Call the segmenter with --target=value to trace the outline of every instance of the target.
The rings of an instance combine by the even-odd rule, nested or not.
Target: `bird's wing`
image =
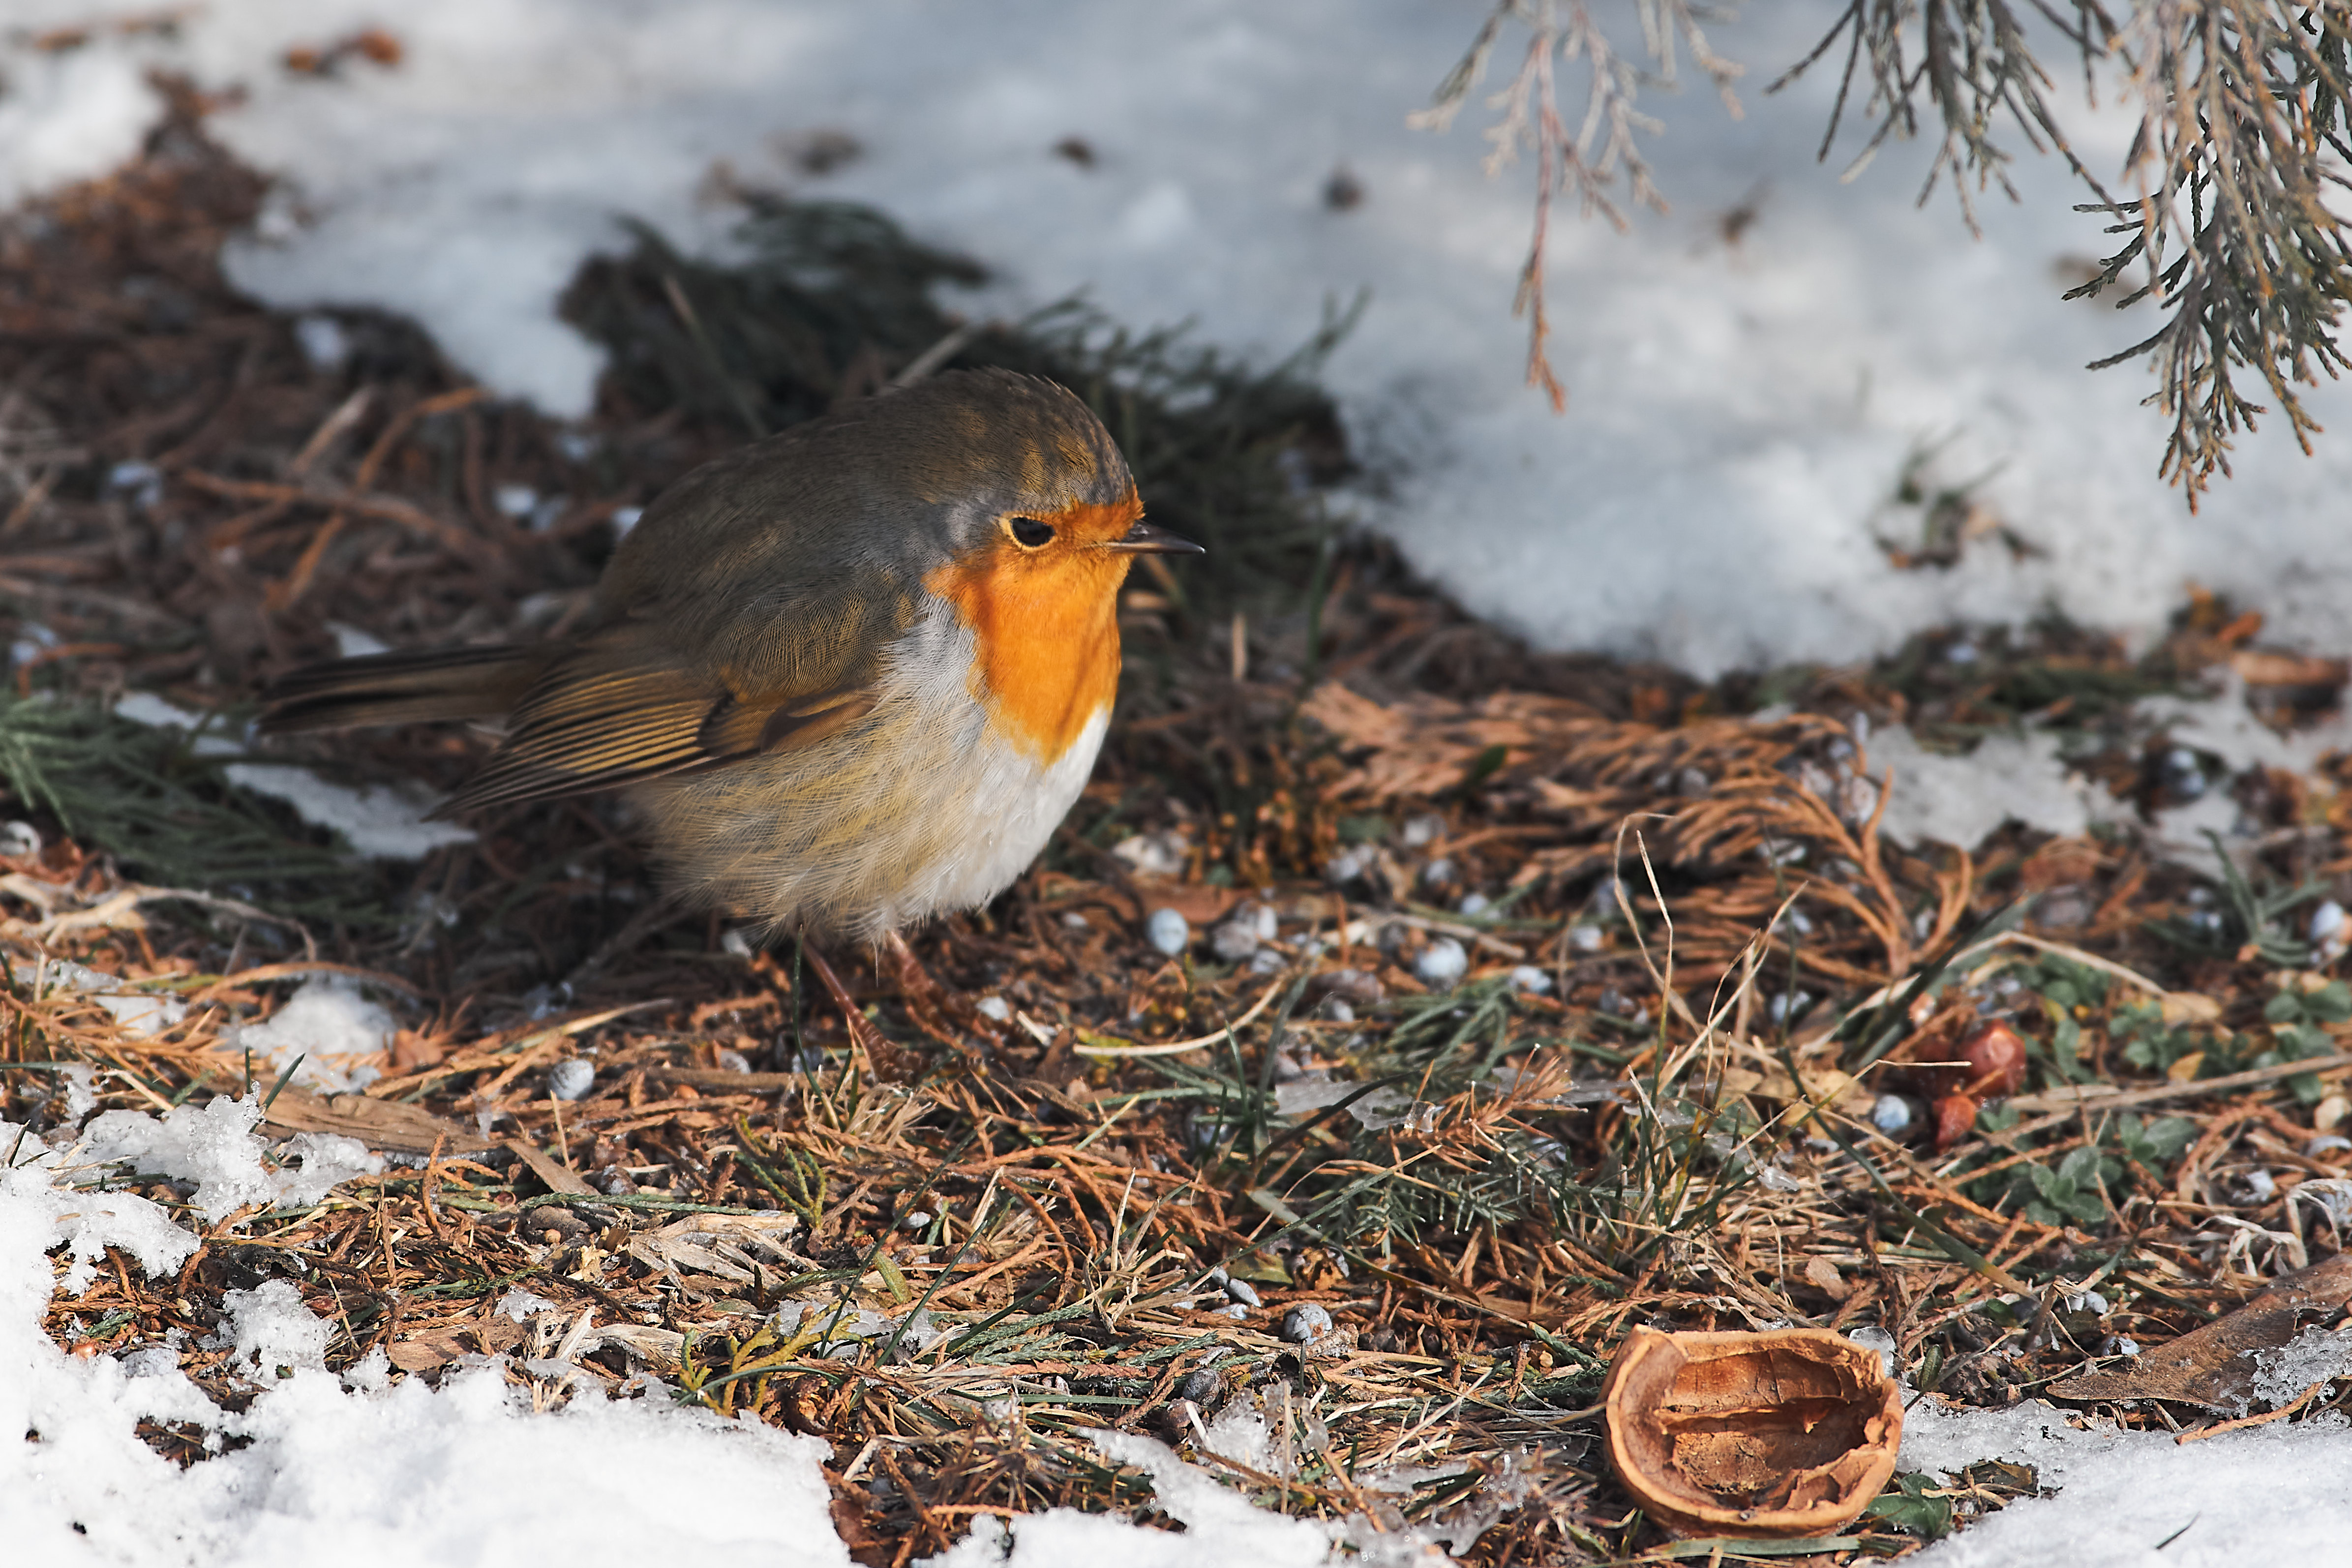
[[[813,743],[866,715],[877,700],[872,658],[824,660],[795,679],[759,679],[702,667],[660,644],[657,633],[637,621],[586,640],[551,665],[513,708],[509,733],[481,770],[440,809],[446,816],[490,805],[586,794]]]

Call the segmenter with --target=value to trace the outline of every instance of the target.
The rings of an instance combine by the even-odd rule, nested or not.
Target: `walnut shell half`
[[[1792,1329],[1760,1332],[1669,1333],[1636,1327],[1620,1349],[1603,1388],[1610,1461],[1623,1484],[1654,1522],[1676,1536],[1800,1537],[1832,1532],[1858,1517],[1895,1472],[1902,1423],[1900,1392],[1876,1352],[1822,1329]]]

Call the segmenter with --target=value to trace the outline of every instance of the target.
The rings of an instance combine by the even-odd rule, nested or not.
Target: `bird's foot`
[[[896,1050],[859,1006],[835,970],[819,949],[811,943],[804,943],[802,950],[807,965],[814,970],[820,983],[842,1016],[854,1047],[864,1050],[870,1061]]]
[[[971,1054],[971,1035],[977,1035],[990,1044],[1002,1044],[1000,1030],[960,994],[945,988],[928,972],[901,933],[894,931],[882,938],[877,956],[877,972],[886,969],[898,986],[911,1018],[925,1034],[964,1055]]]

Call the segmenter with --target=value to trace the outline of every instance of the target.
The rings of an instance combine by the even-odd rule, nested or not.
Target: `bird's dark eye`
[[[1009,520],[1010,531],[1017,542],[1025,548],[1035,549],[1044,546],[1055,537],[1055,530],[1050,524],[1030,517],[1016,517]]]

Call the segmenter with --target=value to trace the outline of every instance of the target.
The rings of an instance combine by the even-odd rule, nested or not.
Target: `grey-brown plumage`
[[[494,805],[598,791],[820,738],[867,711],[878,650],[911,626],[923,576],[991,532],[1006,507],[1080,501],[1111,505],[1133,489],[1123,460],[1092,412],[1059,385],[1000,371],[952,373],[787,430],[700,466],[662,493],[615,552],[581,630],[558,643],[389,654],[311,666],[284,678],[265,692],[265,732],[510,716],[509,735],[481,771],[441,807],[445,816]]]

